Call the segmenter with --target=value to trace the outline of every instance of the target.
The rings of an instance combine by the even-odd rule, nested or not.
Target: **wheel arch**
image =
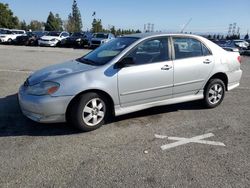
[[[112,95],[110,95],[106,92],[102,90],[98,89],[88,89],[90,90],[86,90],[81,92],[74,96],[74,97],[70,102],[67,107],[66,112],[66,120],[68,120],[69,115],[72,105],[80,99],[78,98],[84,94],[89,93],[97,93],[103,96],[108,100],[110,107],[110,112],[113,116],[114,114],[114,102],[111,96]]]
[[[228,78],[226,74],[222,72],[218,72],[220,73],[216,73],[209,78],[204,88],[205,88],[205,90],[208,85],[210,80],[213,79],[220,79],[224,82],[226,89],[227,92],[228,90]]]

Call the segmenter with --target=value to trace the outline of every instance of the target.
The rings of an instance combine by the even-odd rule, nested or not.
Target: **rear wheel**
[[[219,79],[211,79],[208,83],[206,89],[205,87],[204,98],[204,103],[206,107],[210,108],[214,108],[218,106],[223,101],[225,93],[225,85],[223,81]]]
[[[102,126],[106,120],[108,116],[108,103],[106,99],[102,95],[95,93],[87,93],[82,95],[79,99],[72,104],[70,114],[70,121],[74,126],[83,131],[91,131],[96,129]]]

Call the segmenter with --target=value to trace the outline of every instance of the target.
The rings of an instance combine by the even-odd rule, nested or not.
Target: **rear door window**
[[[203,55],[202,43],[199,41],[195,39],[191,38],[178,37],[174,37],[173,40],[174,47],[175,53],[175,59],[179,59],[188,58],[204,56]]]

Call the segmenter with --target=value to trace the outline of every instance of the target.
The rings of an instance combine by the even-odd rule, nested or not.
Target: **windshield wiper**
[[[92,60],[85,58],[80,58],[76,59],[76,60],[82,63],[88,64],[91,65],[96,65],[96,63]]]

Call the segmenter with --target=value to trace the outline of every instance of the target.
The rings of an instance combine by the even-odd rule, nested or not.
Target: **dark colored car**
[[[62,46],[71,47],[84,47],[84,46],[89,44],[90,37],[92,36],[92,33],[88,32],[74,32],[76,33],[72,33],[70,37],[67,38],[62,41]]]
[[[15,44],[20,45],[24,45],[37,46],[38,44],[38,39],[43,36],[47,34],[47,32],[41,31],[35,31],[31,32],[27,32],[27,34],[26,35],[18,36],[15,41]]]

